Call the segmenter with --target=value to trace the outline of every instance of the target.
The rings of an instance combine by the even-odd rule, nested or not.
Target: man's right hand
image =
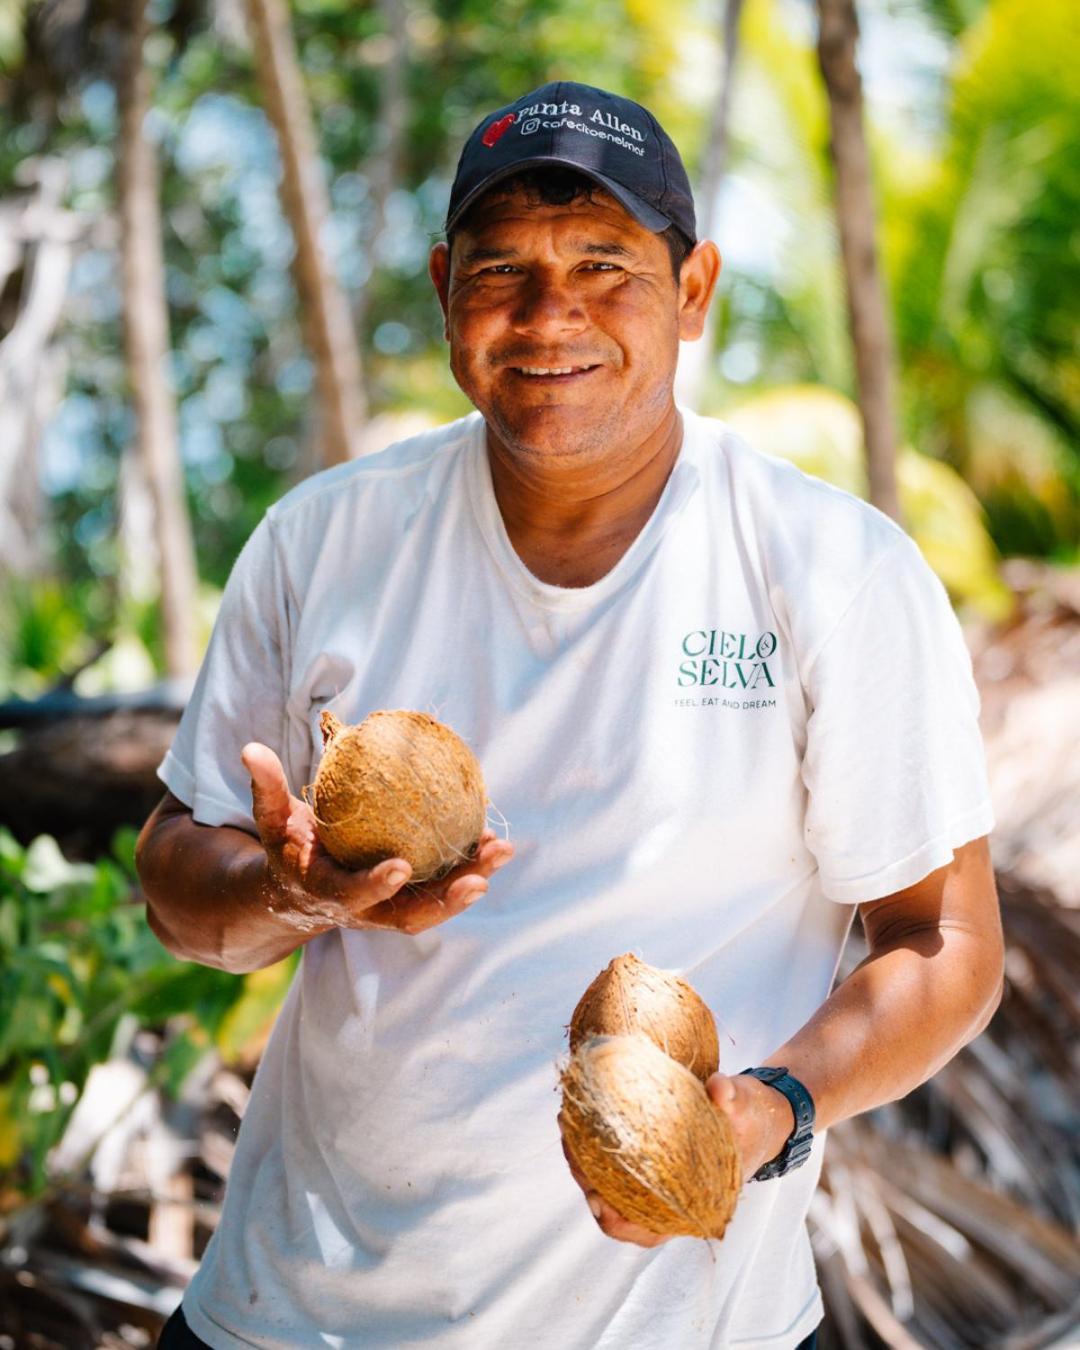
[[[481,836],[476,856],[440,879],[408,887],[411,870],[404,858],[388,859],[369,870],[352,870],[339,865],[320,843],[313,808],[291,793],[280,760],[271,748],[253,741],[244,747],[241,758],[251,778],[254,818],[267,859],[271,888],[269,908],[301,931],[332,926],[362,929],[387,929],[415,935],[458,915],[488,891],[488,878],[512,856],[513,846],[487,829]]]
[[[231,825],[210,826],[195,822],[191,808],[168,792],[143,827],[136,848],[136,862],[146,900],[148,923],[165,947],[178,957],[236,973],[254,971],[280,960],[311,939],[335,927],[390,930],[415,935],[456,916],[487,891],[488,877],[512,856],[512,846],[489,831],[482,835],[477,856],[438,881],[409,886],[409,865],[402,859],[391,859],[366,872],[340,867],[320,845],[311,808],[291,794],[279,759],[267,746],[252,742],[241,752],[252,781],[254,816],[260,837]]]

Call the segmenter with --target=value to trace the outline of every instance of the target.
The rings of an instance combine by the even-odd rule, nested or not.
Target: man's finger
[[[481,836],[475,855],[457,866],[444,877],[436,886],[445,893],[451,891],[459,880],[477,876],[488,878],[512,858],[514,852],[513,845],[507,840],[497,839],[491,831],[487,831]]]
[[[444,894],[419,887],[364,909],[360,917],[364,922],[410,934],[416,934],[444,922],[465,910],[487,891],[487,882],[481,877],[462,878]]]
[[[634,1244],[644,1248],[651,1248],[661,1245],[669,1239],[669,1235],[656,1234],[640,1225],[626,1219],[600,1198],[596,1197],[599,1202],[599,1215],[593,1207],[594,1192],[589,1196],[590,1208],[596,1217],[598,1225],[607,1236],[613,1239]]]
[[[668,1236],[656,1234],[625,1218],[603,1199],[580,1170],[563,1133],[564,1120],[561,1111],[558,1117],[561,1147],[573,1178],[583,1191],[590,1211],[604,1234],[616,1240],[631,1242],[643,1247],[649,1248],[660,1245],[668,1240]]]
[[[279,758],[271,748],[253,741],[244,746],[241,752],[241,759],[251,778],[253,817],[264,846],[279,845],[285,841],[291,806],[291,800],[287,780]]]
[[[736,1086],[731,1077],[720,1073],[714,1073],[706,1082],[706,1091],[713,1103],[725,1111],[729,1111],[735,1101],[736,1091]]]

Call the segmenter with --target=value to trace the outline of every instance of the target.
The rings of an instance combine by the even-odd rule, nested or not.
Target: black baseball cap
[[[692,243],[696,241],[696,220],[691,186],[677,148],[652,114],[640,104],[598,88],[570,81],[558,81],[546,84],[486,116],[470,135],[461,153],[451,193],[445,228],[449,233],[472,203],[495,183],[522,170],[547,165],[568,166],[588,176],[613,195],[636,220],[656,233],[675,224]]]

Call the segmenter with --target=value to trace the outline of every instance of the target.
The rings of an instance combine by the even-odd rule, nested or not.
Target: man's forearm
[[[214,827],[197,824],[187,811],[172,809],[166,802],[153,814],[140,835],[136,856],[140,878],[147,900],[149,925],[166,948],[178,957],[237,973],[253,971],[278,961],[311,938],[333,926],[329,921],[274,911],[280,899],[269,875],[266,852],[259,841],[241,830],[226,826]]]
[[[837,988],[809,1022],[769,1059],[786,1065],[814,1094],[819,1128],[901,1097],[934,1074],[986,1026],[999,1002],[1002,984],[1003,945],[987,841],[978,840],[958,850],[953,864],[908,891],[862,910],[871,952]]]
[[[1004,948],[988,843],[984,837],[956,849],[953,861],[912,886],[859,908],[871,954],[841,983],[806,1024],[762,1063],[786,1066],[814,1097],[818,1130],[904,1095],[935,1073],[987,1024],[1000,999]],[[752,1076],[716,1074],[708,1087],[715,1103],[729,1114],[742,1153],[746,1177],[781,1152],[794,1124],[793,1109],[781,1093]]]
[[[869,956],[836,990],[802,1030],[768,1059],[785,1065],[812,1091],[819,1129],[907,1094],[935,1073],[987,1025],[1000,997],[1000,980],[986,974],[985,941],[968,933],[912,935],[903,945]]]

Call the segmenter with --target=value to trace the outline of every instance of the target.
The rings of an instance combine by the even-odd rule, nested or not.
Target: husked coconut
[[[639,1033],[649,1038],[664,1052],[687,1067],[703,1082],[719,1069],[719,1045],[714,1014],[685,980],[643,962],[629,952],[613,959],[586,989],[574,1011],[568,1030],[571,1052],[589,1036]]]
[[[324,748],[313,787],[312,804],[321,843],[337,861],[352,868],[369,868],[389,858],[400,857],[411,863],[413,883],[436,879],[474,855],[486,820],[486,793],[480,767],[471,750],[455,732],[429,715],[412,711],[376,711],[356,726],[346,726],[327,710],[320,717]]]
[[[710,1100],[699,1078],[639,1034],[587,1038],[572,1054],[562,1077],[562,1127],[567,1145],[591,1187],[622,1216],[657,1234],[721,1238],[733,1213],[740,1186],[741,1164],[728,1118]]]

